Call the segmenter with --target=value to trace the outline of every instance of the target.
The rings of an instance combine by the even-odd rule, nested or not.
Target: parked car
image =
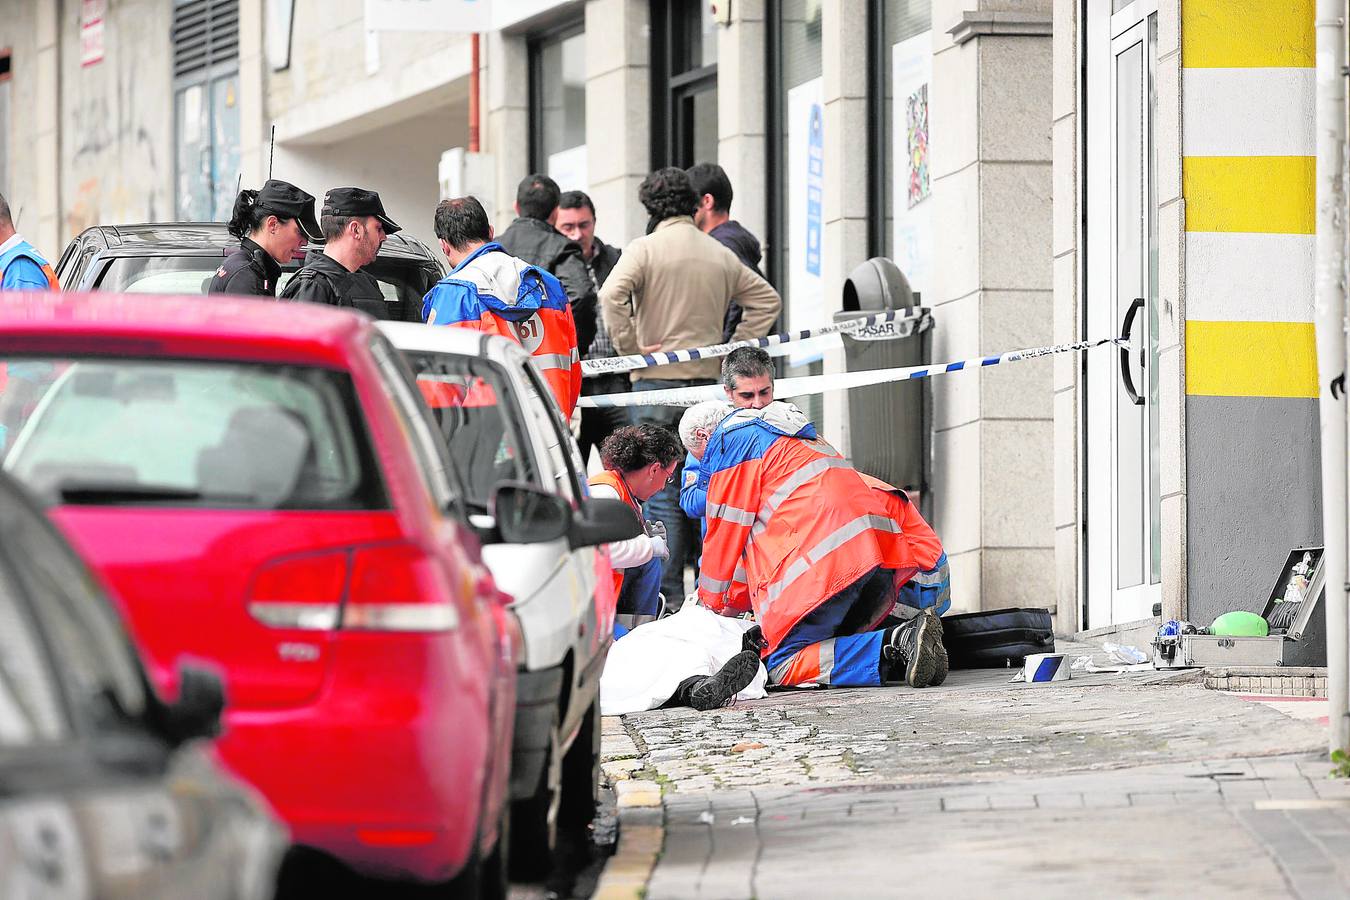
[[[597,602],[596,553],[589,541],[559,534],[555,540],[527,545],[492,540],[482,556],[500,587],[515,598],[511,608],[521,622],[525,652],[520,661],[511,782],[512,824],[518,873],[537,876],[548,857],[525,849],[553,846],[557,822],[577,828],[589,822],[598,789],[599,743],[599,680],[613,631],[614,597]],[[613,517],[627,526],[621,537],[638,535],[642,526],[628,508],[617,501],[589,500],[581,455],[549,389],[524,349],[510,340],[467,329],[386,322],[379,326],[411,367],[461,482],[471,519],[488,513],[495,487],[508,484],[526,484],[560,498],[572,510],[614,505]]]
[[[0,474],[0,786],[0,897],[270,898],[286,841],[285,830],[253,791],[224,774],[202,739],[216,732],[224,699],[220,679],[206,670],[182,669],[178,699],[166,704],[150,687],[129,639],[103,589],[29,496],[11,479]]]
[[[230,236],[224,223],[157,223],[149,224],[89,227],[79,234],[64,250],[55,268],[64,290],[179,295],[204,294],[223,259],[238,249],[238,240]],[[385,304],[383,317],[400,321],[421,321],[421,299],[445,271],[441,259],[416,239],[401,233],[389,236],[375,261],[361,270],[373,277],[372,293],[378,292]],[[278,282],[278,291],[301,266],[307,252],[317,252],[322,249],[305,247],[285,266]]]
[[[208,661],[223,670],[229,702],[219,749],[228,765],[258,788],[288,824],[295,843],[321,850],[363,874],[403,880],[505,890],[505,824],[518,627],[480,558],[479,541],[465,521],[464,495],[402,359],[367,316],[326,307],[246,300],[14,294],[0,304],[0,358],[10,383],[0,391],[0,420],[8,426],[2,466],[50,504],[53,518],[115,589],[157,686],[171,696],[177,686],[176,665],[184,655]],[[550,495],[520,487],[497,492],[501,539],[531,540],[530,528],[561,530],[571,524]]]

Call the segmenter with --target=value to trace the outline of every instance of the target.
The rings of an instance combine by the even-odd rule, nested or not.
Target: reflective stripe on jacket
[[[507,337],[524,347],[549,385],[565,418],[570,418],[580,394],[582,380],[576,330],[568,300],[560,282],[550,273],[507,254],[495,241],[480,248],[431,289],[423,299],[422,316],[427,323],[466,327]]]
[[[46,280],[48,289],[52,291],[59,291],[60,287],[53,269],[44,257],[27,241],[20,240],[0,255],[0,284],[3,284],[5,274],[13,262],[20,258],[27,259],[39,268]]]
[[[707,524],[699,587],[700,601],[714,611],[736,613],[748,602],[753,607],[771,652],[805,615],[878,566],[896,570],[898,578],[907,579],[917,570],[898,523],[889,515],[882,500],[830,444],[820,439],[806,417],[791,404],[775,402],[761,410],[736,409],[717,427],[704,454],[700,482],[707,482]],[[738,599],[734,584],[744,578],[748,591]],[[745,575],[736,571],[743,561]]]
[[[643,517],[641,506],[636,500],[630,491],[624,479],[612,470],[603,470],[587,480],[589,485],[606,485],[613,489],[621,500],[634,510],[640,521]],[[623,569],[612,569],[614,594],[617,599],[620,592],[623,580]]]

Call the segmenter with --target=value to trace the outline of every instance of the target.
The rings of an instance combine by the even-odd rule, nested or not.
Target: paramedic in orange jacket
[[[759,409],[735,409],[720,401],[709,401],[688,409],[681,422],[681,438],[687,450],[700,460],[700,481],[707,489],[707,527],[698,596],[701,604],[726,616],[753,610],[767,642],[765,663],[772,685],[864,686],[902,680],[914,688],[938,681],[942,623],[930,610],[899,627],[876,629],[895,605],[898,585],[918,571],[898,523],[889,515],[879,492],[872,490],[834,448],[819,437],[804,413],[781,400]],[[743,567],[746,594],[731,594],[738,567]]]
[[[663,426],[645,423],[618,428],[606,438],[600,448],[604,470],[589,479],[592,497],[623,500],[642,521],[642,503],[674,479],[683,451],[674,432]],[[662,608],[660,593],[661,563],[669,554],[663,531],[654,528],[655,523],[645,523],[647,533],[608,545],[614,574],[614,590],[618,596],[617,621],[627,630],[657,618]]]
[[[550,273],[507,254],[493,239],[493,231],[482,205],[472,196],[441,201],[435,212],[435,228],[441,248],[454,269],[434,286],[423,299],[422,315],[427,324],[455,325],[501,335],[523,346],[549,386],[566,420],[570,419],[580,393],[582,379],[576,329],[567,295],[560,282]]]

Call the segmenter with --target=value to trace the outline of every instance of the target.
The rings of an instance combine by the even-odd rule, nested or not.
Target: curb
[[[602,770],[615,789],[619,832],[617,850],[605,866],[596,886],[593,900],[639,900],[643,897],[664,844],[664,815],[661,786],[653,781],[633,779],[632,774],[641,768],[639,749],[624,727],[620,717],[607,717],[602,720]]]

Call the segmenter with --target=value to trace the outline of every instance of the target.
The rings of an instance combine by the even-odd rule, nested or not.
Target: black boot
[[[689,689],[687,705],[697,710],[706,711],[724,707],[753,680],[760,668],[760,658],[756,650],[743,650],[730,658],[715,675],[701,679]],[[681,684],[681,692],[686,687],[687,681]]]

